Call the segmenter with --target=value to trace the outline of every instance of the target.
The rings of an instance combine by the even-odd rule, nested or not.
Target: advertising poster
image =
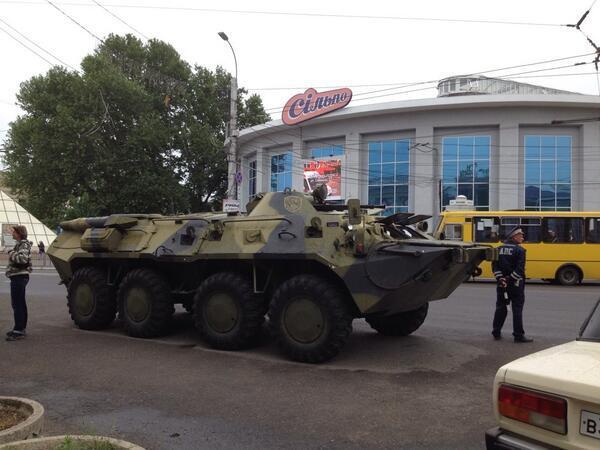
[[[340,159],[330,159],[328,160],[312,160],[304,162],[304,192],[309,193],[321,184],[326,183],[328,190],[327,200],[338,200],[342,199],[341,180],[341,172],[342,164]]]

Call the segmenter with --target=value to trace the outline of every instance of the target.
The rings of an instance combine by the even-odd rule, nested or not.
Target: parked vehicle
[[[505,240],[507,232],[517,226],[521,227],[526,235],[523,246],[527,251],[527,277],[554,281],[563,285],[577,285],[584,279],[600,279],[600,212],[508,211],[446,211],[441,214],[441,219],[434,234],[435,238],[464,242],[482,243],[498,246]],[[490,263],[482,263],[480,276],[484,278],[494,278]]]
[[[233,350],[250,346],[257,340],[267,311],[270,329],[280,347],[291,359],[307,362],[321,362],[336,356],[349,337],[353,318],[364,317],[375,330],[386,335],[408,335],[420,327],[427,314],[429,301],[445,298],[487,258],[492,259],[496,253],[492,247],[471,244],[435,241],[410,226],[430,217],[403,213],[388,217],[370,217],[357,200],[349,200],[348,206],[323,203],[328,191],[321,185],[312,196],[296,192],[276,192],[259,194],[248,206],[249,215],[230,216],[210,213],[176,216],[130,214],[72,220],[61,224],[63,231],[48,249],[48,254],[67,288],[69,311],[74,322],[82,329],[101,329],[110,325],[118,313],[127,334],[138,337],[155,337],[166,331],[176,303],[181,303],[194,314],[195,323],[203,338],[215,348]]]
[[[600,449],[600,299],[584,323],[576,340],[520,358],[501,367],[496,374],[493,391],[493,403],[498,426],[486,432],[487,450],[534,449]]]

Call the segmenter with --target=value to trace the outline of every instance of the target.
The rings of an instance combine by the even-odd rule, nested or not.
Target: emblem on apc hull
[[[297,212],[301,209],[302,205],[302,198],[300,197],[292,196],[288,196],[284,198],[284,208],[288,211],[292,213],[296,213]]]

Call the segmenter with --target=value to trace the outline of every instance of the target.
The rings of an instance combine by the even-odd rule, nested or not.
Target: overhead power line
[[[433,89],[437,86],[438,81],[430,80],[432,81],[421,82],[409,84],[405,84],[398,87],[384,89],[357,93],[353,95],[353,101],[363,101],[369,99],[398,95],[420,91]],[[504,75],[506,78],[514,77],[518,75],[522,75],[566,68],[591,64],[594,62],[592,61],[573,64],[564,65],[547,68],[525,71]],[[436,86],[431,86],[404,91],[390,92],[383,94],[375,95],[359,98],[356,97],[388,91],[403,89],[409,87],[421,85],[428,85],[430,84],[435,84]],[[272,112],[283,111],[285,107],[281,107],[266,108],[265,111]],[[487,72],[480,72],[476,74],[467,75],[465,76],[479,75]],[[520,66],[523,67],[530,66],[535,64],[529,64]],[[493,71],[502,70],[507,70],[505,69],[497,69]],[[542,64],[547,62],[541,62],[537,64]]]
[[[502,76],[503,79],[540,78],[566,77],[573,76],[596,75],[596,72],[585,72],[581,73],[566,73],[542,75]],[[307,86],[293,86],[285,87],[281,86],[279,87],[272,87],[252,88],[246,87],[245,89],[249,91],[297,91],[306,90]],[[394,83],[391,82],[387,83],[359,84],[354,85],[350,84],[343,84],[343,87],[351,88],[372,87],[376,87],[393,86],[399,88],[406,87],[409,83]],[[313,85],[312,88],[317,89],[338,89],[342,84],[336,85]]]
[[[85,31],[100,42],[103,43],[103,40],[80,23],[57,6],[52,2],[50,0],[46,0],[46,2],[56,9],[67,18]]]
[[[595,55],[595,53],[588,53],[565,57],[557,58],[529,63],[498,68],[486,70],[478,72],[472,72],[463,76],[470,76],[486,74],[508,70],[546,64],[589,56]],[[405,82],[364,85],[346,86],[347,87],[395,86],[395,89],[410,87],[423,84],[429,84],[436,83],[440,80],[436,79],[436,80],[413,82]],[[290,90],[294,89],[303,90],[313,86],[305,86],[303,87],[293,87],[287,88],[281,87],[267,88],[246,88],[250,91],[265,90],[271,89],[276,90]],[[314,86],[316,88],[326,89],[333,88],[339,88],[340,84],[336,86]],[[269,108],[269,110],[276,109],[278,108]],[[527,74],[532,72],[523,72]],[[500,75],[501,78],[506,75]],[[388,90],[394,89],[393,87]]]
[[[313,145],[331,146],[333,142],[329,139],[325,139],[321,136],[313,135],[307,133],[301,130],[299,134],[297,130],[283,128],[277,131],[276,137],[271,136],[270,131],[275,125],[269,126],[259,129],[260,125],[247,128],[257,133],[256,138],[263,138],[271,142],[276,145],[269,147],[286,147],[294,139],[308,140]],[[406,138],[416,142],[413,146],[414,150],[423,151],[418,145],[426,145],[419,141],[427,140],[427,145],[441,136],[435,133],[408,137]],[[346,151],[362,151],[364,145],[359,142],[355,144],[344,143],[343,146]],[[477,126],[478,132],[486,132],[495,133],[499,130],[498,125],[491,126]],[[557,119],[551,122],[538,124],[535,126],[548,126],[566,124],[560,121],[565,121],[574,120],[571,118]],[[442,137],[457,137],[465,134],[464,130],[444,132]],[[600,145],[572,145],[572,149],[582,149],[586,148],[599,149]],[[491,143],[489,147],[498,148],[515,148],[515,146],[504,144],[497,144]],[[254,145],[249,143],[244,143],[243,146],[256,150],[264,149],[263,147]],[[593,116],[591,117],[574,119],[577,123],[583,120],[588,121],[595,121],[597,117]],[[504,130],[519,130],[520,124],[515,126],[503,127]],[[296,154],[302,159],[306,159],[302,156],[303,150],[292,150],[292,153]],[[519,144],[516,148],[520,148]]]
[[[128,27],[136,33],[144,38],[144,39],[149,40],[149,38],[141,32],[128,23],[118,16],[109,10],[97,1],[96,0],[92,0],[95,4],[101,8],[113,17]]]
[[[32,44],[40,50],[44,52],[49,55],[63,65],[63,66],[68,67],[75,71],[78,71],[74,67],[65,62],[52,53],[42,47],[22,33],[15,28],[7,22],[0,17],[0,22],[2,23],[27,41]]]
[[[600,56],[600,48],[581,28],[582,23],[583,23],[591,11],[597,0],[594,0],[592,4],[584,14],[580,18],[577,23],[573,24],[567,24],[564,26],[574,28],[582,34],[586,39],[589,44],[594,48],[596,57],[595,56],[594,63],[595,67],[597,76],[598,92],[600,96],[600,77],[598,74],[599,70]]]
[[[153,10],[160,10],[190,12],[219,13],[226,14],[290,16],[300,17],[321,18],[327,19],[334,18],[357,20],[361,19],[372,20],[395,21],[438,22],[496,25],[527,26],[550,27],[563,27],[565,24],[553,23],[493,20],[483,19],[472,19],[454,18],[403,16],[375,15],[328,13],[296,12],[269,10],[232,9],[214,8],[189,7],[158,5],[136,5],[121,3],[112,3],[105,5],[115,8],[127,8]],[[40,2],[35,1],[28,1],[2,0],[0,3],[39,4]],[[74,6],[92,6],[89,4],[79,3],[75,2],[59,2],[63,5]]]
[[[43,60],[51,66],[55,66],[55,64],[40,54],[36,51],[29,47],[17,38],[12,35],[6,30],[4,28],[0,27],[0,31],[4,32],[6,34],[11,38],[31,52]]]

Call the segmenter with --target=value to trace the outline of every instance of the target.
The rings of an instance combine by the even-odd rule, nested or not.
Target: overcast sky
[[[593,48],[576,29],[557,25],[573,23],[593,4],[593,0],[478,1],[462,0],[378,1],[329,0],[294,2],[263,0],[246,1],[140,0],[96,0],[103,6],[146,37],[160,39],[172,44],[186,61],[212,69],[220,65],[233,72],[234,66],[230,48],[216,34],[224,30],[229,36],[238,58],[239,84],[261,95],[265,106],[275,119],[279,119],[281,108],[289,97],[310,87],[351,87],[355,95],[349,106],[436,96],[435,83],[399,88],[401,84],[437,80],[449,76],[593,53]],[[5,135],[8,125],[21,112],[15,105],[15,95],[21,82],[48,71],[49,64],[20,45],[3,31],[7,31],[49,60],[56,61],[16,33],[9,25],[69,65],[79,68],[80,60],[100,43],[44,0],[0,0],[0,142]],[[520,81],[593,95],[600,94],[594,64],[574,65],[593,61],[594,55],[576,58],[542,65],[491,72],[487,76],[517,75]],[[90,0],[51,1],[94,34],[102,38],[110,33],[137,33]],[[581,28],[600,46],[600,3],[593,7]],[[517,22],[525,24],[474,23],[468,21]],[[548,68],[556,69],[528,74],[522,72]],[[452,19],[457,21],[421,20],[416,19]]]

